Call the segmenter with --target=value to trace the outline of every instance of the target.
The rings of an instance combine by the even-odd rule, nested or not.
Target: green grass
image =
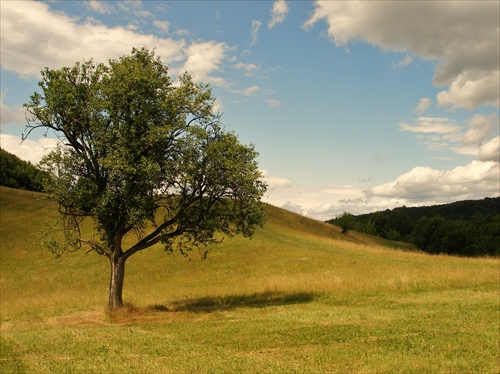
[[[55,219],[55,205],[36,193],[0,188],[0,248],[1,334],[0,373],[89,373],[122,372],[179,373],[218,372],[315,373],[322,372],[391,373],[398,372],[495,373],[500,371],[499,336],[499,260],[490,258],[474,259],[428,255],[412,251],[402,244],[390,243],[354,232],[344,237],[338,228],[296,215],[271,206],[267,206],[268,222],[251,240],[237,237],[211,248],[207,261],[198,260],[198,251],[192,252],[191,261],[177,254],[168,255],[159,248],[152,248],[134,256],[127,262],[124,295],[128,308],[114,313],[106,309],[109,266],[106,259],[92,253],[79,252],[56,259],[39,245],[39,232],[43,224]]]

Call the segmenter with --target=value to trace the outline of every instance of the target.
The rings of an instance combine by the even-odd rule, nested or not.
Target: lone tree
[[[41,166],[53,176],[47,181],[46,191],[59,203],[60,221],[45,239],[45,244],[57,255],[86,246],[92,251],[108,258],[111,268],[109,291],[109,308],[123,307],[122,293],[126,260],[134,254],[161,242],[168,253],[178,249],[185,256],[191,248],[218,242],[225,236],[240,234],[251,236],[257,227],[263,224],[265,216],[260,200],[266,189],[256,162],[257,154],[253,146],[242,145],[233,133],[225,131],[213,106],[214,99],[208,86],[194,83],[191,77],[186,73],[173,82],[167,68],[153,52],[143,48],[105,64],[95,64],[92,60],[58,70],[44,69],[39,84],[42,94],[35,92],[25,106],[29,114],[24,139],[36,128],[53,131],[64,145],[41,160]],[[124,249],[124,237],[136,235],[134,244]],[[94,230],[83,230],[83,223],[93,222]]]
[[[354,226],[354,216],[351,214],[347,212],[343,212],[343,213],[337,216],[334,221],[337,225],[341,227],[342,233],[342,234],[347,235],[348,231],[352,229]]]

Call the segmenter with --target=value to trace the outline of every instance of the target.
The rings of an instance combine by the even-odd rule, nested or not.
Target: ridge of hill
[[[313,236],[339,240],[353,243],[382,246],[393,249],[408,250],[414,249],[414,247],[406,243],[382,239],[374,236],[368,235],[363,233],[351,232],[347,235],[342,234],[340,228],[334,225],[309,218],[287,210],[265,203],[265,209],[267,217],[265,225],[282,231],[293,232],[297,235]],[[22,213],[28,216],[30,212],[41,211],[41,216],[52,216],[57,210],[55,206],[55,202],[49,200],[44,193],[35,191],[29,191],[2,186],[0,186],[0,213],[3,219],[9,220],[10,212]],[[37,219],[36,223],[41,223]]]
[[[500,256],[500,197],[489,197],[481,200],[467,200],[448,204],[420,207],[400,207],[389,210],[354,216],[347,213],[326,222],[339,225],[343,220],[349,223],[352,229],[389,240],[403,241],[414,245],[423,251],[430,253],[444,253],[465,256]]]
[[[424,216],[430,217],[439,216],[449,220],[470,220],[477,212],[485,216],[494,216],[500,214],[500,197],[487,197],[483,199],[459,201],[445,204],[440,204],[428,206],[414,207],[408,207],[404,206],[395,208],[391,210],[386,210],[383,212],[401,212],[414,219],[417,219]],[[368,219],[381,212],[376,212],[372,213],[364,214],[354,216],[361,220]]]

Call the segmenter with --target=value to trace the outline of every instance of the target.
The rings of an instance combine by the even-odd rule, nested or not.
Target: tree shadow
[[[267,292],[257,293],[242,295],[233,295],[206,297],[177,301],[168,306],[156,304],[148,308],[151,310],[158,311],[167,311],[176,312],[180,311],[201,312],[211,312],[235,309],[243,307],[250,308],[263,308],[271,306],[294,304],[307,303],[311,302],[318,294],[310,292],[297,292],[293,293],[277,292],[272,292]]]

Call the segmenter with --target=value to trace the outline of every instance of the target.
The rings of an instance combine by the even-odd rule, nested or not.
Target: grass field
[[[0,187],[0,248],[1,334],[0,373],[200,373],[215,372],[238,373],[318,373],[326,372],[393,373],[397,372],[496,373],[500,371],[500,325],[499,260],[434,256],[396,249],[405,246],[354,233],[344,237],[337,228],[268,206],[268,222],[252,239],[234,238],[211,248],[207,260],[201,261],[196,250],[190,260],[155,247],[133,256],[127,263],[123,301],[130,303],[125,311],[111,312],[106,309],[109,266],[105,258],[82,252],[66,255],[58,259],[39,246],[40,229],[55,218],[54,205],[39,194]]]

